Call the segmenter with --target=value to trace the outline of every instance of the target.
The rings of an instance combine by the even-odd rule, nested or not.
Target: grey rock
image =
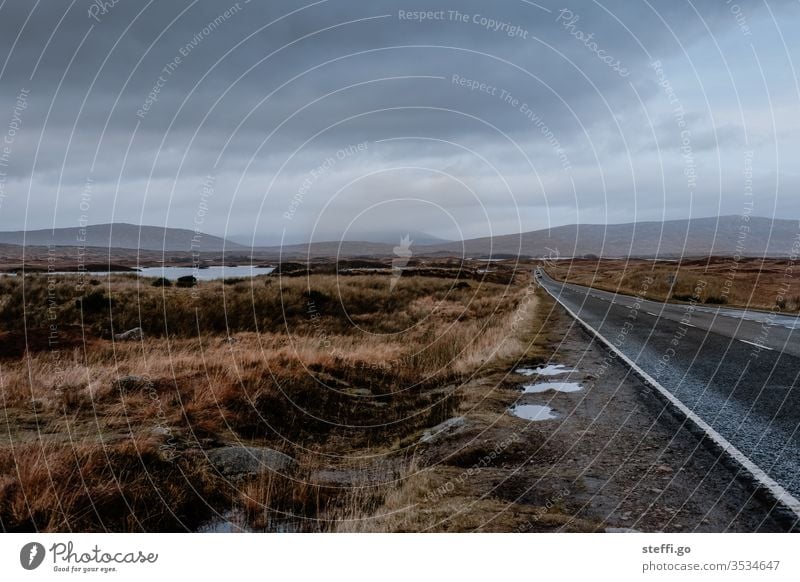
[[[114,334],[114,340],[121,341],[141,341],[144,336],[143,331],[141,327],[137,327],[118,334]]]
[[[162,437],[172,437],[172,431],[168,428],[161,426],[156,426],[151,429],[151,434]]]
[[[420,439],[419,443],[432,443],[443,438],[451,436],[461,431],[466,425],[466,419],[460,416],[451,418],[428,430],[426,430]]]
[[[357,472],[348,470],[334,469],[326,469],[324,470],[317,471],[312,474],[312,482],[318,483],[322,483],[326,485],[335,485],[339,486],[346,485],[352,485],[358,476]]]
[[[297,467],[297,462],[290,456],[275,450],[266,448],[243,446],[229,446],[210,450],[207,454],[211,464],[225,477],[244,477],[257,475],[269,471],[280,473],[286,473],[294,471]]]

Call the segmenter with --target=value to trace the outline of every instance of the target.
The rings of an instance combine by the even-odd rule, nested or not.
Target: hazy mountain
[[[594,224],[572,225],[516,234],[441,243],[433,236],[418,232],[386,232],[376,240],[363,240],[332,241],[303,244],[258,247],[254,250],[260,254],[288,257],[313,257],[394,256],[394,249],[407,234],[413,242],[410,247],[413,256],[453,256],[457,257],[516,256],[542,257],[550,255],[553,248],[562,257],[593,255],[608,257],[667,257],[707,255],[786,256],[797,253],[800,242],[800,223],[796,220],[771,219],[759,217],[724,216],[711,218],[603,225]],[[207,234],[196,235],[192,230],[115,223],[86,227],[86,246],[157,251],[188,252],[193,250],[192,240],[196,240],[195,251],[241,251],[250,249],[250,244],[240,244]],[[26,243],[31,246],[81,246],[78,227],[27,231]],[[22,245],[23,231],[0,233],[0,244]],[[431,241],[436,244],[422,244]]]
[[[591,254],[604,257],[709,255],[784,256],[790,255],[800,231],[800,221],[773,219],[759,217],[723,216],[720,217],[604,225],[589,224],[564,226],[519,234],[473,239],[457,243],[430,246],[416,251],[423,253],[461,254],[463,245],[467,256],[507,254],[539,257],[548,255],[551,249],[557,249],[559,255],[565,257]]]
[[[454,256],[458,257],[517,256],[544,257],[552,254],[551,249],[562,257],[593,255],[608,257],[640,256],[645,257],[669,257],[706,255],[787,256],[798,250],[796,244],[800,245],[800,225],[799,221],[751,217],[747,220],[739,216],[718,217],[658,222],[644,222],[609,225],[584,224],[563,226],[518,234],[473,239],[442,244],[422,245],[415,240],[410,249],[415,256]],[[309,245],[287,245],[281,250],[276,247],[261,250],[287,255],[320,256],[392,256],[395,243],[365,242],[348,242],[342,245],[334,242],[322,242]]]
[[[22,231],[0,232],[0,244],[39,246],[79,246],[166,251],[175,252],[185,252],[196,251],[201,252],[218,251],[224,248],[230,250],[243,250],[241,246],[218,237],[202,233],[198,234],[193,230],[116,223],[86,226],[84,230],[78,227]]]
[[[413,246],[426,246],[452,243],[453,241],[437,237],[421,231],[416,230],[412,230],[392,229],[394,230],[374,231],[348,231],[345,240],[349,242],[362,241],[368,241],[372,243],[380,243],[393,245],[397,245],[401,244],[401,240],[408,237]]]
[[[417,246],[444,244],[452,242],[451,240],[440,238],[418,230],[407,230],[396,229],[383,231],[363,231],[349,230],[344,238],[345,243],[364,244],[370,245],[374,243],[383,244],[398,245],[403,237],[409,236],[413,244]],[[255,237],[251,234],[226,235],[227,240],[249,247],[271,247],[278,246],[280,242],[275,236],[256,234]],[[313,237],[321,242],[316,244],[323,244],[327,247],[343,237],[318,235]],[[293,246],[298,244],[292,240],[289,244]]]

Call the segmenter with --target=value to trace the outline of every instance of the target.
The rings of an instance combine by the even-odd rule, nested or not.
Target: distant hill
[[[759,256],[786,257],[797,251],[800,221],[752,217],[746,222],[740,215],[659,222],[654,221],[609,225],[592,224],[563,226],[517,234],[430,244],[420,244],[438,240],[433,236],[417,232],[411,234],[413,256],[494,257],[526,256],[541,257],[549,255],[549,249],[556,249],[561,257],[593,255],[601,257],[653,257],[672,258],[682,256]],[[115,223],[86,227],[86,246],[94,247],[176,252],[220,252],[250,252],[250,246],[201,233],[193,250],[195,232],[191,230]],[[256,255],[290,258],[319,257],[392,257],[402,235],[390,231],[376,240],[370,239],[287,245],[283,247],[267,246],[253,248]],[[78,227],[29,231],[25,240],[28,246],[81,246]],[[23,232],[0,232],[0,244],[22,245]]]
[[[416,242],[410,247],[415,256],[496,257],[520,256],[537,257],[548,256],[553,248],[562,257],[593,255],[604,257],[656,257],[671,258],[683,256],[732,255],[781,257],[790,255],[800,230],[800,221],[751,217],[748,222],[739,216],[718,217],[605,225],[591,224],[562,226],[517,234],[465,240],[461,242],[421,245]],[[258,250],[285,256],[393,256],[393,245],[379,242],[348,242],[341,245],[335,242],[326,242],[278,247],[266,247]]]
[[[205,252],[225,250],[241,250],[245,247],[221,238],[206,234],[197,235],[193,230],[169,228],[153,226],[141,226],[123,223],[115,223],[86,226],[84,238],[82,230],[77,227],[24,231],[0,232],[0,244],[39,246],[65,246],[76,247],[80,246],[177,252],[188,252],[192,251]]]
[[[606,225],[591,224],[563,226],[519,234],[473,239],[457,243],[429,246],[417,250],[422,254],[434,253],[461,254],[463,249],[467,256],[477,256],[505,254],[539,257],[549,254],[548,248],[558,250],[559,255],[566,257],[592,254],[604,257],[671,257],[691,255],[707,255],[786,256],[791,254],[793,244],[800,231],[800,221],[751,217],[746,222],[739,216],[723,216],[719,217]]]

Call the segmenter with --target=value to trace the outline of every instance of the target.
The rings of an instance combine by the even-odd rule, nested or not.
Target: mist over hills
[[[661,222],[653,221],[610,225],[590,224],[562,226],[517,234],[471,239],[456,242],[422,245],[414,243],[411,248],[415,256],[447,256],[464,257],[513,256],[542,257],[556,255],[563,258],[590,255],[601,257],[665,257],[718,255],[725,256],[787,256],[799,250],[800,222],[794,220],[772,219],[759,217],[723,216],[719,217],[674,220]],[[393,255],[393,245],[374,242],[362,243],[348,241],[344,243],[328,242],[265,248],[260,250],[279,253],[284,256]]]
[[[0,244],[39,246],[83,246],[177,252],[250,252],[254,255],[293,258],[314,257],[393,256],[395,248],[405,234],[410,235],[413,256],[489,257],[509,256],[542,257],[556,255],[563,258],[590,255],[601,257],[665,257],[717,255],[722,256],[789,256],[800,252],[800,221],[759,217],[724,216],[716,217],[606,225],[594,224],[569,225],[522,233],[443,243],[433,235],[416,231],[383,233],[367,239],[256,247],[189,230],[118,223],[87,226],[84,235],[78,227],[27,231],[0,232]]]
[[[400,229],[382,230],[356,230],[352,229],[347,231],[344,240],[348,243],[362,241],[366,244],[378,243],[398,245],[403,237],[409,236],[411,241],[417,246],[422,246],[451,243],[452,239],[441,238],[419,230],[404,230]],[[259,233],[251,234],[232,234],[226,235],[226,239],[247,247],[273,247],[279,245],[280,238],[279,234]],[[339,237],[322,235],[312,237],[318,240],[321,245],[337,241]],[[287,244],[296,245],[297,241],[292,241]]]

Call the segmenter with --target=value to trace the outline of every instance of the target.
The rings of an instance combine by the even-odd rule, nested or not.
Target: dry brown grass
[[[525,348],[519,331],[533,309],[523,278],[511,285],[422,277],[402,278],[390,294],[387,276],[312,276],[305,278],[260,279],[228,285],[202,283],[197,289],[155,288],[130,277],[113,277],[110,287],[98,286],[90,303],[78,304],[70,281],[61,282],[54,293],[59,334],[71,333],[80,342],[47,346],[39,343],[0,354],[0,399],[7,431],[0,436],[0,527],[5,530],[90,531],[175,530],[194,526],[210,513],[233,509],[243,515],[249,527],[271,529],[283,514],[322,524],[391,501],[395,487],[331,487],[314,476],[336,458],[365,453],[387,455],[421,431],[455,414],[461,398],[455,389],[441,391],[442,386],[455,386],[479,370],[494,367]],[[301,462],[297,476],[269,474],[231,487],[204,462],[203,451],[227,442],[241,442],[285,450]],[[28,332],[50,325],[47,289],[34,279],[26,281],[24,309]],[[22,280],[4,279],[0,319],[8,333],[21,333]],[[138,325],[145,328],[145,341],[115,342],[109,339],[113,318],[115,332]],[[129,375],[145,377],[145,383],[124,388],[117,381]],[[175,509],[175,516],[163,511],[164,505]]]
[[[0,450],[0,522],[5,531],[184,531],[196,527],[209,513],[209,504],[219,503],[227,493],[223,485],[214,481],[207,468],[195,458],[185,457],[174,463],[166,462],[159,453],[157,443],[139,438],[120,444],[105,446],[95,443],[29,443]]]
[[[699,282],[706,282],[700,296],[700,302],[713,304],[769,310],[776,307],[782,311],[795,313],[800,310],[800,278],[795,276],[793,263],[787,259],[762,259],[746,258],[736,261],[732,258],[711,257],[706,259],[685,260],[679,263],[638,260],[594,260],[578,259],[570,261],[562,261],[547,269],[549,274],[557,279],[614,292],[635,295],[647,287],[647,298],[662,301],[686,301],[691,298]]]
[[[51,282],[45,273],[23,277],[0,277],[0,321],[5,332],[26,332],[30,336],[56,322],[63,335],[77,329],[86,338],[110,338],[110,334],[140,326],[148,337],[192,337],[254,331],[262,333],[309,333],[320,327],[310,311],[326,322],[326,332],[334,334],[349,334],[361,329],[374,333],[396,333],[416,324],[419,316],[428,314],[427,308],[437,306],[465,311],[463,317],[482,317],[495,308],[503,297],[504,285],[479,281],[464,281],[442,277],[409,276],[401,278],[390,293],[388,274],[341,276],[312,274],[305,277],[259,277],[230,284],[220,281],[201,282],[196,288],[152,287],[153,280],[132,275],[117,275],[80,286],[78,276],[58,276]]]
[[[508,504],[488,494],[497,481],[490,470],[476,471],[479,460],[497,444],[484,438],[474,442],[467,436],[468,445],[448,457],[446,462],[427,466],[416,457],[406,460],[398,470],[396,479],[389,487],[352,491],[352,502],[346,505],[347,511],[333,514],[328,526],[332,531],[342,532],[499,531],[514,531],[523,524],[536,523],[540,531],[554,531],[570,519],[569,515],[560,513],[557,509],[548,509],[545,516],[541,507],[516,504],[510,511]],[[498,327],[488,330],[485,340],[495,348],[492,361],[477,363],[487,374],[475,376],[461,385],[458,414],[466,415],[474,434],[508,420],[498,421],[498,410],[504,410],[515,395],[488,393],[486,388],[501,383],[507,371],[521,360],[528,362],[544,362],[551,351],[547,331],[547,310],[537,309],[541,297],[528,292],[518,303],[514,314],[498,322]],[[574,531],[590,531],[591,527],[583,523],[576,523]],[[531,434],[524,449],[536,450],[536,445],[530,444]],[[465,479],[465,468],[473,471],[469,479]],[[436,493],[446,489],[446,496]]]

